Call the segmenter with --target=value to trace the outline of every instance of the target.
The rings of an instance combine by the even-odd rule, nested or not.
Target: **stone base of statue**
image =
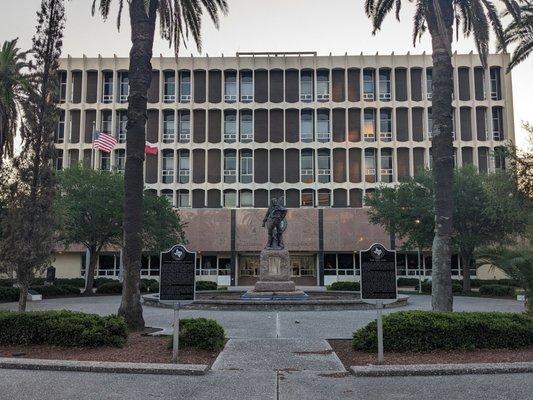
[[[242,299],[259,300],[291,300],[306,299],[307,295],[300,290],[296,290],[295,284],[291,279],[291,270],[288,250],[271,248],[266,248],[260,252],[260,276],[253,289],[242,295]]]

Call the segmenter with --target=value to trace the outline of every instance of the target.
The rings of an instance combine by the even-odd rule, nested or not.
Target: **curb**
[[[174,364],[152,363],[105,362],[97,361],[84,361],[62,360],[11,358],[0,358],[0,369],[44,370],[51,371],[65,371],[82,372],[105,373],[149,374],[168,375],[205,375],[209,369],[209,365],[197,364]]]
[[[479,363],[457,364],[424,364],[402,365],[380,365],[358,366],[351,366],[349,369],[352,375],[359,377],[376,377],[399,376],[425,376],[483,374],[525,373],[533,373],[533,362],[516,362],[512,363]]]

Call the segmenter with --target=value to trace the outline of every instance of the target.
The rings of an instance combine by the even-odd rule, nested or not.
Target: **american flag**
[[[113,149],[117,143],[117,140],[112,136],[106,133],[98,131],[94,133],[93,147],[103,152],[110,153]]]

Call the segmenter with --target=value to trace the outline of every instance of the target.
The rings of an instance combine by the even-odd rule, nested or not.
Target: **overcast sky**
[[[400,24],[391,16],[384,22],[384,29],[375,36],[371,36],[371,25],[364,13],[364,0],[227,0],[230,8],[229,16],[222,18],[220,29],[216,30],[208,19],[204,19],[203,36],[203,54],[232,56],[238,51],[317,51],[320,56],[331,53],[335,55],[364,53],[369,54],[381,53],[388,54],[393,51],[397,54],[431,52],[429,34],[414,48],[411,41],[413,7],[405,0]],[[67,19],[64,42],[64,55],[93,57],[99,54],[103,56],[128,56],[130,45],[128,13],[124,12],[121,31],[116,30],[116,19],[118,0],[115,0],[111,17],[104,23],[100,16],[91,17],[90,12],[92,0],[70,0],[67,4]],[[0,0],[2,11],[0,18],[0,43],[18,36],[21,47],[26,48],[30,46],[36,23],[35,11],[39,8],[40,0]],[[515,127],[518,144],[523,145],[525,136],[520,126],[521,119],[533,122],[533,56],[514,70],[513,77]],[[173,56],[173,51],[158,37],[154,46],[154,55]],[[469,52],[475,48],[471,40],[461,38],[453,47],[459,52]],[[181,55],[198,54],[191,42],[189,48],[181,50]]]

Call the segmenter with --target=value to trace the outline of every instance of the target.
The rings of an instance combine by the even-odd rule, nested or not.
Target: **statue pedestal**
[[[291,279],[291,270],[288,250],[282,249],[267,249],[261,250],[260,257],[260,274],[259,281],[257,281],[253,290],[249,291],[242,296],[243,299],[258,300],[284,300],[303,299],[308,298],[306,294],[300,290],[296,290],[294,282]]]

